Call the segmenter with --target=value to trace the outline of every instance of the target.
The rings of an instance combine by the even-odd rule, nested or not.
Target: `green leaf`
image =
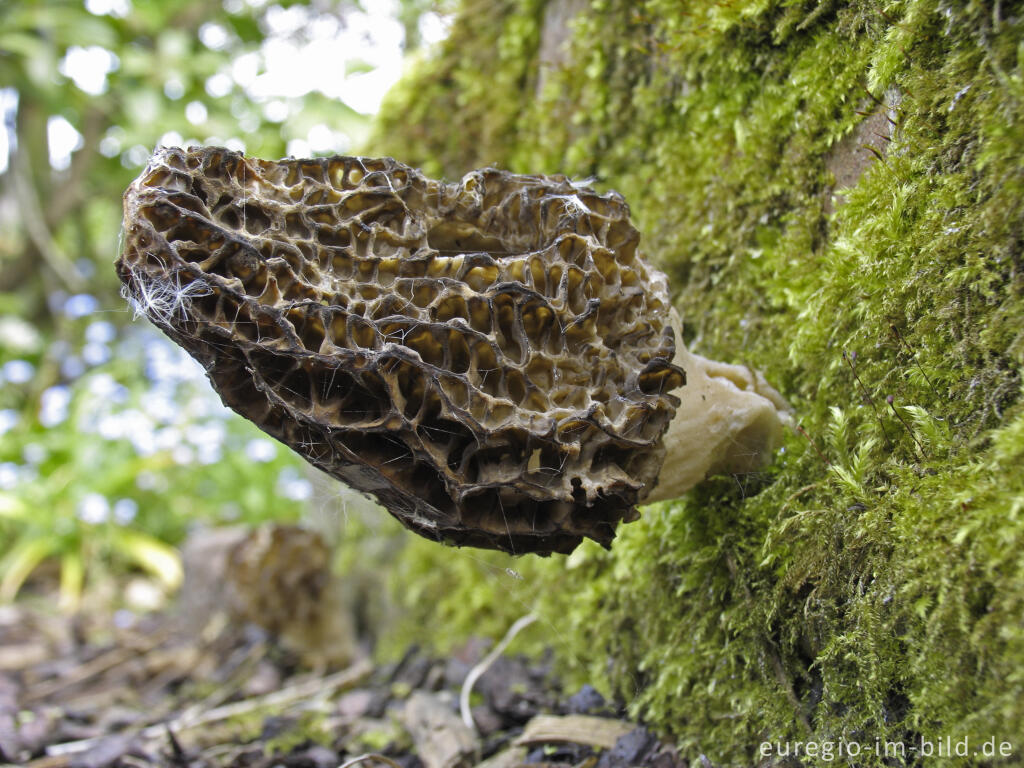
[[[23,519],[27,517],[28,513],[28,508],[24,501],[12,494],[6,493],[0,493],[0,518],[19,519]]]
[[[61,572],[59,604],[62,610],[73,611],[79,607],[84,583],[84,562],[80,551],[76,549],[65,552],[61,558]]]
[[[56,551],[59,546],[59,539],[47,536],[40,536],[21,540],[8,554],[2,561],[2,570],[4,575],[0,581],[0,602],[9,602],[13,600],[32,571],[45,559]]]
[[[151,573],[170,591],[179,588],[183,578],[183,571],[180,557],[176,549],[142,532],[124,529],[114,532],[114,546],[117,552]]]

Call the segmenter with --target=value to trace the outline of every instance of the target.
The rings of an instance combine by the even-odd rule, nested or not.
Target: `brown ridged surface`
[[[637,255],[638,236],[622,197],[575,186],[563,177],[519,176],[492,169],[475,171],[456,184],[436,182],[393,160],[343,157],[267,162],[219,148],[160,149],[125,194],[125,247],[117,266],[128,296],[161,328],[203,364],[225,403],[331,475],[376,498],[407,527],[435,540],[515,552],[570,552],[586,536],[607,546],[619,521],[636,519],[635,507],[656,479],[665,454],[660,442],[679,401],[668,393],[684,383],[683,371],[672,365],[674,343],[665,278]]]

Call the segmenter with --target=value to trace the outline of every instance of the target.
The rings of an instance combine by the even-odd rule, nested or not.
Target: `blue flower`
[[[81,318],[93,314],[100,307],[97,298],[89,294],[77,294],[67,298],[64,302],[63,309],[64,314],[71,318]]]
[[[68,386],[61,385],[49,387],[42,393],[40,401],[39,422],[45,427],[54,427],[67,419],[71,400],[71,392]]]
[[[16,359],[10,361],[3,365],[2,372],[3,378],[12,383],[17,384],[22,384],[31,380],[35,372],[34,365],[24,360]]]
[[[121,525],[127,525],[134,521],[138,512],[138,504],[133,499],[127,498],[123,498],[114,503],[113,510],[113,517],[116,522]]]
[[[77,510],[77,515],[79,519],[88,524],[97,525],[106,522],[110,516],[110,504],[106,497],[98,493],[89,493],[79,502]]]
[[[4,409],[0,411],[0,435],[2,435],[14,428],[18,423],[20,419],[19,413],[13,409]]]

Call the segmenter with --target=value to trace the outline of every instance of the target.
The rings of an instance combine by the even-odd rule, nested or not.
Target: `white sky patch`
[[[250,111],[238,116],[238,125],[241,130],[246,133],[250,133],[254,132],[259,128],[260,122],[258,115],[255,113]]]
[[[275,459],[277,455],[277,449],[276,444],[266,439],[256,438],[248,441],[245,447],[245,455],[252,461],[258,463],[266,463]]]
[[[132,8],[130,0],[85,0],[85,6],[87,11],[94,15],[110,15],[117,18],[124,18],[128,16]]]
[[[107,75],[119,68],[120,60],[114,53],[100,46],[70,46],[59,66],[59,71],[66,77],[70,78],[80,90],[91,95],[99,95],[107,91]]]
[[[315,153],[325,153],[330,152],[341,153],[350,149],[351,139],[345,132],[332,130],[328,125],[321,123],[312,127],[307,136],[307,142],[310,149]]]
[[[208,22],[200,26],[198,34],[200,41],[207,47],[213,50],[220,50],[227,46],[230,40],[230,37],[227,31],[222,25],[212,22]]]
[[[285,36],[297,33],[310,23],[310,9],[300,5],[284,8],[276,5],[268,9],[265,20],[272,34]]]
[[[230,66],[206,79],[205,88],[211,98],[225,98],[237,85],[269,121],[285,123],[295,110],[299,98],[315,90],[366,115],[378,112],[383,96],[401,76],[403,65],[403,28],[397,20],[398,0],[375,0],[363,10],[350,11],[341,18],[316,12],[307,6],[271,7],[266,12],[266,38],[260,49],[237,57]],[[60,64],[60,71],[86,94],[99,95],[108,90],[108,76],[121,66],[117,55],[101,46],[70,46]],[[69,167],[71,154],[82,145],[82,135],[63,117],[53,115],[47,124],[51,166],[60,171]],[[316,152],[343,152],[351,150],[351,137],[328,126],[316,125],[305,138],[290,140],[287,151],[294,156],[308,156]],[[7,170],[14,137],[13,123],[19,97],[13,88],[0,88],[0,174]],[[122,161],[130,167],[144,161],[149,152],[138,146],[125,150],[123,131],[117,136],[112,128],[101,142],[100,152],[109,158],[123,152]],[[431,12],[421,16],[419,30],[425,45],[436,44],[450,34],[451,18]],[[85,0],[86,9],[92,14],[124,18],[132,12],[131,0]],[[205,46],[218,51],[230,44],[231,34],[222,24],[206,23],[198,33]],[[197,100],[184,107],[187,120],[194,125],[204,125],[209,117],[206,106]],[[164,97],[175,101],[185,95],[184,83],[172,75],[164,83]],[[270,0],[224,0],[227,6],[262,8]],[[235,116],[244,132],[255,128],[258,111],[246,116]],[[163,144],[179,143],[176,133],[160,138]]]
[[[225,96],[230,93],[233,85],[231,77],[226,73],[221,72],[213,75],[207,79],[205,86],[206,92],[213,98],[220,98]]]
[[[14,149],[15,123],[18,104],[18,92],[13,88],[0,88],[0,174],[4,173],[8,168],[10,153]]]
[[[169,131],[162,135],[158,142],[158,146],[171,147],[184,147],[184,139],[181,134],[176,131]]]
[[[288,157],[303,158],[307,158],[312,156],[312,152],[308,141],[301,139],[293,139],[288,141],[286,148],[286,153]]]
[[[441,42],[447,38],[450,32],[453,19],[449,16],[444,16],[435,12],[427,12],[422,15],[418,22],[418,29],[422,43],[427,46],[435,45]]]
[[[124,129],[119,126],[111,126],[106,132],[99,145],[99,151],[106,157],[115,157],[120,153],[126,136]]]
[[[230,79],[244,88],[248,89],[252,87],[259,75],[260,67],[260,53],[254,51],[237,56],[232,63],[230,69]],[[206,88],[210,89],[210,83],[208,79]],[[302,79],[303,75],[299,74],[298,79]]]
[[[396,6],[393,0],[382,0],[367,4],[369,10],[347,13],[342,21],[329,16],[311,17],[309,9],[303,6],[269,10],[267,15],[268,37],[261,48],[262,72],[259,57],[240,56],[232,65],[232,77],[255,100],[260,102],[300,96],[316,90],[330,98],[339,99],[360,113],[371,114],[378,110],[384,93],[399,79],[402,71],[403,28],[395,17]],[[346,76],[350,61],[371,67],[372,71]],[[304,31],[304,41],[294,40],[288,36]]]
[[[63,116],[51,116],[47,122],[47,136],[49,151],[49,158],[51,167],[58,171],[65,170],[70,166],[72,153],[83,146],[83,136]]]
[[[170,100],[178,100],[184,95],[185,91],[184,85],[180,79],[176,77],[172,77],[164,83],[164,93]]]
[[[143,166],[148,160],[152,151],[144,145],[140,144],[135,144],[122,155],[122,165],[130,168]]]
[[[266,119],[273,122],[283,122],[289,115],[289,107],[287,101],[280,99],[276,99],[269,102],[263,106],[263,114]]]
[[[208,118],[208,111],[206,107],[202,102],[196,101],[192,101],[185,107],[185,116],[188,121],[194,125],[200,125],[206,122]]]

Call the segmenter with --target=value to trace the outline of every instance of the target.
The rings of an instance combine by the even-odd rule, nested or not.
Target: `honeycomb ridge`
[[[394,160],[347,157],[263,161],[221,148],[162,148],[125,194],[125,241],[117,267],[127,298],[202,364],[225,403],[324,471],[375,498],[407,527],[437,541],[524,553],[571,552],[585,536],[609,546],[619,521],[636,519],[636,506],[656,480],[665,456],[661,439],[680,401],[671,392],[686,381],[683,371],[671,363],[675,348],[666,278],[642,260],[626,203],[617,193],[601,195],[562,176],[524,176],[493,169],[474,171],[457,183],[437,182]]]

